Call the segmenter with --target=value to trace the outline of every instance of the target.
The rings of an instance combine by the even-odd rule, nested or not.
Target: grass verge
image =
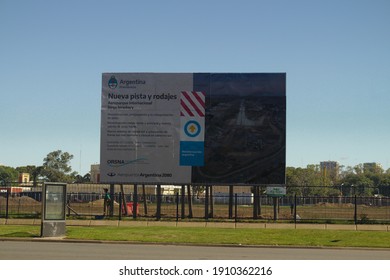
[[[386,232],[357,231],[320,230],[298,229],[234,229],[212,228],[186,228],[164,227],[115,227],[105,226],[93,227],[68,226],[66,239],[92,240],[113,241],[126,241],[140,243],[200,244],[225,245],[247,245],[296,246],[314,246],[337,247],[359,247],[390,248],[390,233]],[[39,237],[40,231],[40,226],[28,226],[2,225],[0,228],[0,237]]]

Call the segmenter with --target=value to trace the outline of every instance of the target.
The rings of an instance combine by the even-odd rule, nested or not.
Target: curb
[[[223,222],[193,222],[159,221],[140,221],[132,220],[134,221],[112,220],[66,220],[66,226],[81,226],[92,227],[96,226],[98,227],[103,226],[126,227],[151,227],[155,226],[164,227],[191,227],[214,228],[226,228],[239,229],[243,228],[266,229],[302,229],[325,230],[338,230],[361,231],[381,231],[390,232],[390,225],[353,224],[309,224],[299,223],[295,224],[291,223],[245,223]],[[41,225],[41,219],[0,219],[0,225]]]
[[[390,248],[370,247],[342,247],[320,246],[309,246],[287,245],[253,245],[231,244],[215,244],[201,243],[197,244],[191,243],[180,243],[158,242],[144,242],[122,241],[98,240],[91,240],[69,239],[57,237],[48,237],[40,238],[42,237],[30,238],[17,238],[11,237],[9,238],[0,238],[0,242],[4,241],[19,242],[40,242],[47,243],[45,242],[62,243],[69,243],[92,244],[120,244],[139,245],[154,246],[158,245],[163,246],[169,245],[173,246],[204,247],[216,247],[245,248],[271,248],[306,249],[321,249],[344,250],[367,250],[386,251],[390,251]]]

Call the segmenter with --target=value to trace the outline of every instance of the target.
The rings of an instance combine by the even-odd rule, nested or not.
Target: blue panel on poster
[[[180,144],[180,165],[183,166],[203,166],[204,164],[204,142],[202,141],[181,141]]]

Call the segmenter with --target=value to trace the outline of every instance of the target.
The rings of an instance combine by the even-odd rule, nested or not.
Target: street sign
[[[286,195],[286,186],[280,185],[270,185],[272,186],[267,186],[266,190],[266,194],[269,196],[274,197],[282,197]]]

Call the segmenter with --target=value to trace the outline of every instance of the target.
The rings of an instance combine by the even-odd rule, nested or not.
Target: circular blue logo
[[[108,84],[109,88],[114,89],[117,87],[118,83],[115,77],[116,76],[111,76],[110,81],[109,79]]]
[[[199,135],[201,131],[201,127],[199,123],[195,121],[191,120],[192,121],[189,121],[185,124],[184,129],[185,134],[189,137],[195,137]]]

